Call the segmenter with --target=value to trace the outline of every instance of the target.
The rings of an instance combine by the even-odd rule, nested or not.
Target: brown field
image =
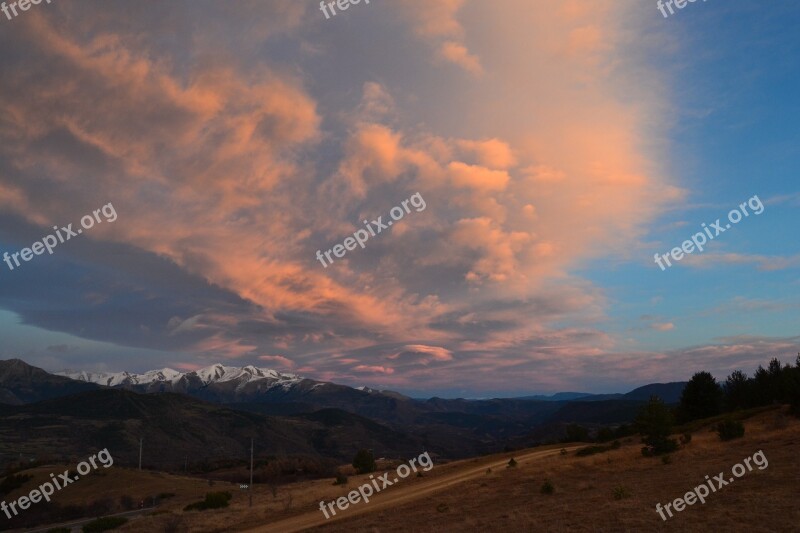
[[[346,494],[365,481],[368,476],[353,476],[346,487],[332,486],[332,479],[298,483],[280,487],[275,498],[266,485],[254,488],[254,508],[248,508],[247,493],[230,484],[217,482],[212,488],[203,480],[111,467],[104,476],[89,476],[59,494],[59,503],[86,503],[100,494],[114,498],[126,493],[137,498],[159,492],[175,492],[178,496],[165,502],[156,515],[132,519],[121,531],[182,531],[201,532],[244,531],[365,531],[376,532],[417,531],[736,531],[765,532],[798,531],[800,516],[798,505],[800,454],[800,420],[784,415],[784,409],[771,409],[746,420],[746,437],[723,444],[707,425],[695,431],[691,444],[671,455],[671,464],[663,464],[660,458],[642,458],[637,438],[626,439],[620,449],[587,457],[559,454],[560,446],[550,446],[438,465],[421,477],[410,476],[365,503],[361,502],[327,520],[319,510],[319,500],[329,501]],[[705,480],[723,471],[727,480],[732,466],[762,449],[770,465],[764,470],[756,469],[708,496],[705,505],[697,503],[664,522],[655,511],[655,503],[669,503]],[[183,513],[182,506],[198,500],[209,490],[230,490],[235,496],[228,509]],[[551,480],[556,489],[553,495],[542,494],[539,489],[545,479]],[[32,480],[12,495],[16,497],[36,486]],[[504,468],[512,455],[519,463],[516,468]],[[50,469],[40,468],[43,481]],[[615,500],[615,489],[625,496]]]

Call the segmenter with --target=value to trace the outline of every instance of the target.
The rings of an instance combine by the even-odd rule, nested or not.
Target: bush
[[[571,424],[566,427],[566,436],[562,440],[562,442],[591,442],[588,429],[577,424]]]
[[[512,468],[517,466],[517,463],[514,458],[511,458],[508,463],[507,468]]]
[[[345,485],[348,483],[348,479],[346,475],[341,472],[337,472],[333,485]]]
[[[181,516],[174,514],[168,517],[162,522],[163,526],[163,533],[188,533],[189,529],[185,522],[185,519]]]
[[[119,504],[122,509],[126,511],[131,510],[135,508],[135,503],[133,499],[130,495],[122,495],[119,499]]]
[[[197,510],[202,511],[204,510],[228,507],[229,502],[232,497],[231,493],[226,491],[221,492],[213,492],[207,493],[203,501],[187,505],[184,509],[184,511]]]
[[[86,506],[86,514],[89,516],[101,517],[110,514],[115,508],[114,501],[109,498],[102,498],[92,502],[92,503]]]
[[[726,419],[719,423],[717,427],[717,432],[721,441],[728,441],[734,439],[743,437],[745,432],[744,425],[739,421],[731,419]]]
[[[642,449],[642,455],[647,456],[660,455],[674,451],[679,447],[677,441],[668,437],[672,433],[673,417],[670,409],[656,396],[651,396],[650,400],[647,405],[642,408],[636,418],[635,425],[638,430],[643,436],[642,441],[645,445]]]
[[[95,533],[115,529],[123,525],[128,522],[128,519],[124,517],[104,517],[93,521],[83,526],[82,531],[85,533]]]
[[[621,446],[621,443],[617,440],[609,445],[597,445],[585,447],[580,449],[576,452],[576,456],[587,456],[605,452],[617,449]]]
[[[691,442],[692,438],[692,437],[691,433],[686,432],[688,433],[684,433],[680,438],[680,441],[682,445],[686,446],[687,445]]]
[[[662,464],[667,465],[672,463],[672,460],[670,455],[663,455],[661,459],[662,460]]]
[[[615,500],[620,500],[631,497],[629,490],[625,487],[620,486],[613,489],[613,496]]]
[[[541,486],[540,491],[543,495],[544,494],[550,495],[554,493],[554,486],[550,480],[546,478]]]
[[[601,427],[597,432],[596,437],[596,441],[600,443],[610,441],[615,438],[615,434],[614,430],[608,427]]]
[[[26,474],[11,474],[6,477],[0,484],[0,496],[5,495],[20,487],[34,476]]]
[[[358,474],[363,474],[373,472],[375,471],[377,467],[372,453],[365,449],[361,449],[356,454],[353,460],[352,465]]]
[[[794,392],[790,402],[790,413],[796,417],[800,417],[800,390]]]

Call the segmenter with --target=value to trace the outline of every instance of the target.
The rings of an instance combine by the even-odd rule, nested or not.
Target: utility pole
[[[142,468],[142,452],[143,442],[143,438],[140,438],[139,457],[139,469],[141,472]]]
[[[250,473],[250,483],[248,488],[249,490],[249,507],[252,507],[253,499],[253,495],[252,497],[253,491],[253,439],[251,436],[251,450]]]

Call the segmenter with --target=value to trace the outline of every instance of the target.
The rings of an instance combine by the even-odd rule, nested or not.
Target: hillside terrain
[[[273,495],[269,485],[255,485],[253,508],[248,507],[248,493],[232,483],[216,483],[213,487],[193,478],[112,467],[101,476],[91,475],[71,489],[58,494],[56,501],[63,505],[84,501],[89,495],[106,494],[115,499],[124,493],[138,498],[164,491],[176,495],[160,503],[158,514],[133,519],[119,531],[164,531],[167,526],[183,531],[206,533],[229,531],[279,532],[304,531],[549,531],[721,531],[794,532],[800,517],[796,502],[798,469],[800,465],[800,420],[787,416],[784,407],[767,408],[745,420],[745,437],[722,443],[708,422],[697,425],[690,443],[671,455],[670,463],[641,456],[638,438],[628,438],[619,449],[586,457],[575,456],[578,444],[565,445],[565,456],[556,445],[448,463],[437,463],[422,477],[411,477],[327,520],[319,510],[319,501],[332,501],[370,480],[368,476],[352,475],[346,487],[333,486],[330,479],[293,483],[279,487]],[[663,521],[655,511],[656,503],[667,504],[721,471],[727,476],[733,466],[761,450],[769,463],[764,469],[756,468],[692,506]],[[234,498],[227,509],[184,512],[182,507],[213,490],[230,490]],[[555,493],[543,494],[540,487],[550,479]],[[10,495],[20,495],[35,485],[33,480]],[[380,463],[378,472],[391,470],[397,463]],[[34,472],[43,479],[49,469],[40,467]],[[506,467],[513,456],[518,466]]]
[[[193,372],[180,372],[167,368],[139,374],[68,371],[55,375],[16,359],[0,362],[0,464],[19,455],[61,457],[77,453],[89,442],[104,442],[127,464],[136,464],[139,438],[147,439],[148,449],[160,452],[145,454],[145,465],[174,470],[192,458],[195,463],[209,459],[238,459],[246,458],[250,437],[257,439],[262,455],[289,453],[342,460],[361,448],[373,449],[378,456],[394,457],[424,447],[447,459],[458,459],[564,439],[567,426],[577,422],[590,429],[629,423],[650,393],[660,393],[668,403],[676,402],[685,383],[651,384],[626,394],[594,395],[583,393],[562,393],[540,398],[501,398],[478,400],[432,398],[425,400],[413,399],[394,392],[352,387],[306,379],[299,376],[251,366],[239,368],[215,365]]]

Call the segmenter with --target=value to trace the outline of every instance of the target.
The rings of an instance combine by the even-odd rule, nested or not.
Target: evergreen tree
[[[723,385],[724,397],[724,403],[726,410],[738,410],[747,408],[752,406],[753,399],[752,397],[752,385],[751,381],[745,373],[738,369],[730,374]]]
[[[710,417],[720,414],[722,403],[722,390],[714,377],[707,371],[695,373],[684,389],[681,397],[678,410],[679,420],[683,422]]]
[[[365,449],[360,449],[354,457],[352,465],[356,470],[358,474],[363,474],[373,472],[376,470],[376,465],[372,452]]]
[[[674,420],[671,410],[656,396],[651,396],[649,402],[640,411],[635,421],[635,426],[642,436],[642,442],[646,445],[642,450],[643,455],[657,455],[673,451],[678,448],[677,441],[668,437],[672,432]]]

